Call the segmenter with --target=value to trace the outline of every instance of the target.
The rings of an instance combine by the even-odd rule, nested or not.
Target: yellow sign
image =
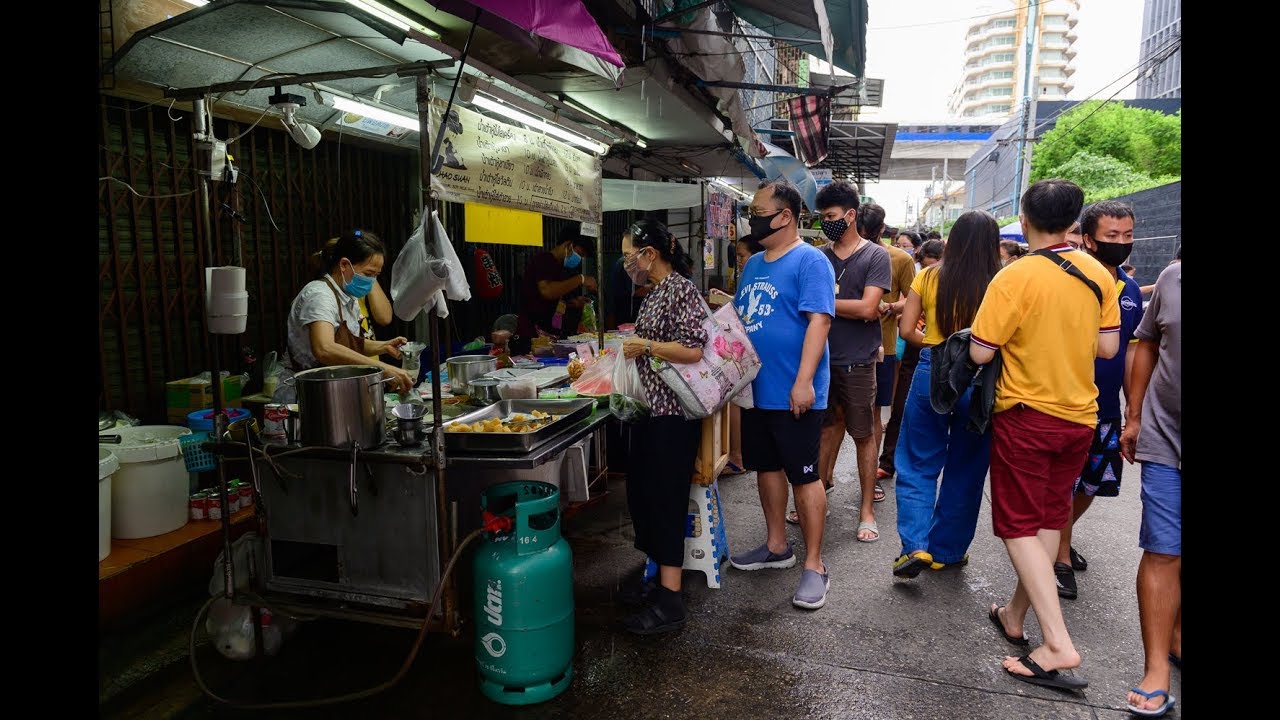
[[[455,202],[477,202],[587,222],[600,222],[602,203],[601,158],[543,134],[499,121],[456,105],[450,110],[440,156],[431,176],[432,190],[436,197]],[[432,132],[434,137],[445,103],[432,102]]]
[[[465,241],[472,243],[491,243],[541,247],[543,243],[542,217],[540,213],[505,208],[479,203],[467,202],[464,209]]]

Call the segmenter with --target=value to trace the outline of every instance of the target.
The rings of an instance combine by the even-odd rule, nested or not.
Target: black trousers
[[[922,348],[907,343],[907,345],[900,363],[896,388],[893,399],[890,419],[885,428],[881,453],[878,464],[879,468],[892,475],[896,472],[894,456],[907,397]]]
[[[685,533],[689,508],[689,493],[701,431],[700,420],[688,420],[681,416],[648,417],[630,426],[631,443],[626,484],[628,505],[636,537],[635,546],[660,565],[679,567],[683,565]]]

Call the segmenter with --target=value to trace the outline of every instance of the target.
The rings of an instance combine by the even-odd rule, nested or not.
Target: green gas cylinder
[[[481,497],[487,531],[474,562],[475,652],[482,693],[493,701],[509,705],[524,705],[547,701],[564,691],[571,682],[574,645],[574,605],[571,549],[560,533],[559,489],[547,482],[519,481],[492,485]]]

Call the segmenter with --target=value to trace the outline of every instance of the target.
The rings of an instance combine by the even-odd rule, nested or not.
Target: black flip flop
[[[998,611],[1001,607],[997,606],[989,610],[989,618],[1007,641],[1016,646],[1025,647],[1029,645],[1029,641],[1025,634],[1021,637],[1016,637],[1009,634],[1005,629],[999,615]]]
[[[1025,676],[1006,668],[1006,673],[1017,680],[1062,690],[1074,691],[1086,689],[1089,683],[1086,679],[1077,677],[1073,675],[1065,675],[1056,670],[1046,671],[1027,655],[1018,658],[1019,662],[1025,667],[1033,672],[1034,676]]]
[[[654,603],[641,611],[630,616],[624,620],[624,625],[627,630],[637,635],[652,635],[665,633],[677,630],[683,627],[687,621],[687,615],[677,618],[673,618],[666,613],[660,605]]]

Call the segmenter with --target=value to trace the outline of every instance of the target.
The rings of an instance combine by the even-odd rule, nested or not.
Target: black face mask
[[[760,242],[777,231],[781,228],[772,228],[771,223],[780,213],[780,212],[764,217],[752,215],[748,220],[752,235]]]
[[[1096,248],[1092,254],[1101,262],[1110,267],[1118,267],[1129,257],[1133,246],[1129,243],[1121,243],[1103,242],[1095,241]]]

